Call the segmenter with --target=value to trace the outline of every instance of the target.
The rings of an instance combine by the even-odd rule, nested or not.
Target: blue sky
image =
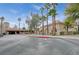
[[[6,3],[4,4],[0,4],[0,16],[4,16],[5,17],[5,21],[7,21],[11,24],[9,25],[13,27],[15,24],[18,26],[18,22],[17,18],[20,17],[22,19],[21,23],[21,27],[25,26],[24,25],[24,21],[26,20],[26,16],[29,16],[30,18],[30,12],[35,13],[39,13],[39,8],[40,10],[41,6],[45,5],[43,4],[37,4],[39,3],[35,4],[37,3],[33,4],[25,3],[27,4],[22,3],[24,4],[20,3],[15,3],[17,4],[13,3],[15,4],[9,3],[10,4]],[[58,4],[57,9],[57,15],[56,19],[61,21],[65,19],[64,12],[66,5],[67,4]],[[51,18],[49,18],[49,22],[51,22]]]

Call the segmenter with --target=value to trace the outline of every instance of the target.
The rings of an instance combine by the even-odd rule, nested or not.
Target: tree
[[[44,13],[44,7],[41,7],[40,10],[41,14],[41,18],[42,28],[42,33],[44,36],[44,22],[46,18],[43,13]]]
[[[56,5],[58,4],[53,3],[49,5],[51,6],[49,7],[51,7],[49,11],[49,15],[53,16],[52,17],[52,34],[55,35],[56,35],[56,23],[55,19],[57,14],[56,11]]]
[[[3,30],[2,32],[3,28],[3,22],[5,18],[2,16],[1,18],[0,16],[1,22],[1,36],[3,32]]]
[[[44,6],[45,10],[46,8],[47,14],[47,35],[49,33],[48,22],[48,11],[50,8],[50,4],[48,3],[47,2]]]
[[[29,29],[34,30],[34,31],[37,35],[37,31],[40,21],[40,16],[38,14],[34,14],[33,13],[32,18],[29,25]]]
[[[79,19],[79,3],[76,3],[72,4],[68,4],[70,5],[66,8],[65,12],[65,15],[72,16],[74,19],[75,21],[78,17]]]
[[[21,18],[18,18],[19,25],[19,29],[20,31],[20,26]]]
[[[69,4],[66,9],[65,11],[65,15],[70,16],[68,17],[73,17],[75,23],[75,20],[79,19],[79,3],[72,3],[74,4]],[[79,27],[78,28],[79,30]]]
[[[73,17],[67,17],[64,22],[64,23],[66,27],[66,28],[68,34],[68,28],[73,26],[74,25],[74,21]]]

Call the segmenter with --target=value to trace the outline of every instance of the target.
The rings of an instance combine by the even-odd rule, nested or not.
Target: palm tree
[[[41,15],[42,27],[42,33],[44,36],[44,17],[43,13],[44,11],[44,7],[41,7],[40,9]]]
[[[66,9],[65,11],[65,15],[71,16],[75,18],[75,20],[78,16],[79,19],[79,3],[75,3],[73,4],[69,4]]]
[[[49,12],[49,15],[53,16],[52,17],[52,34],[55,35],[56,35],[56,19],[55,21],[56,15],[56,5],[58,4],[53,3],[49,5],[52,7]]]
[[[4,18],[3,15],[1,18],[0,16],[1,22],[1,36],[3,32],[3,30],[2,32],[3,28],[3,24]]]
[[[19,25],[19,29],[20,31],[20,26],[21,18],[18,18]]]
[[[79,3],[72,3],[74,4],[69,4],[66,9],[65,11],[65,15],[70,16],[68,17],[73,17],[75,23],[75,20],[79,19]],[[79,30],[79,27],[78,28]]]
[[[50,7],[50,4],[48,3],[45,4],[45,8],[47,11],[47,35],[49,33],[48,22],[48,11]]]

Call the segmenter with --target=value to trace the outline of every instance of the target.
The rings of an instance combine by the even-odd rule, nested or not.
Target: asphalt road
[[[72,39],[74,38],[71,39],[67,37],[67,38],[54,37],[48,38],[38,38],[32,37],[25,35],[7,35],[5,36],[0,38],[0,55],[77,55],[78,54],[79,56],[79,39]]]

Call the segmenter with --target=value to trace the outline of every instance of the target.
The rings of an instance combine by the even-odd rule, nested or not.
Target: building
[[[0,34],[27,34],[34,33],[34,31],[26,30],[25,27],[19,29],[15,24],[13,28],[11,28],[9,23],[7,22],[3,22],[1,27],[1,23],[0,26]]]
[[[59,35],[60,35],[61,32],[65,32],[66,31],[64,23],[59,21],[56,21],[56,34]],[[48,25],[49,33],[48,34],[52,34],[53,29],[52,28],[52,24],[50,24]],[[47,34],[47,26],[46,24],[44,27],[44,34]],[[42,33],[42,27],[40,27],[39,30],[40,33]]]
[[[9,27],[9,23],[7,22],[3,22],[2,27],[2,33],[6,33],[6,31]],[[1,32],[1,23],[0,25],[0,34]]]
[[[63,22],[57,21],[56,24],[56,34],[59,35],[63,32],[66,32],[65,26]]]

